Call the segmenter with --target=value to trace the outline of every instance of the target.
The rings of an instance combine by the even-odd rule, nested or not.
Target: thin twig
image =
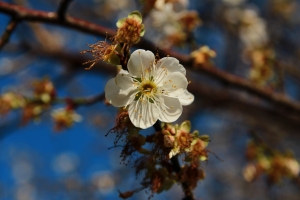
[[[59,5],[57,12],[58,16],[61,20],[64,20],[65,18],[66,13],[68,8],[70,4],[73,0],[62,0]]]
[[[14,31],[19,21],[18,19],[12,18],[6,27],[6,28],[0,39],[0,51],[5,45],[6,44],[7,44],[13,31]]]
[[[108,36],[110,37],[114,35],[116,31],[83,20],[68,16],[67,15],[64,21],[60,20],[57,14],[53,12],[47,12],[29,9],[19,6],[2,2],[0,2],[0,12],[14,16],[16,16],[23,20],[40,22],[56,24],[62,26],[82,31],[88,33],[104,37]],[[255,95],[277,106],[295,114],[300,115],[300,103],[296,102],[292,100],[284,94],[276,93],[274,91],[259,87],[250,81],[241,77],[236,76],[214,67],[209,68],[207,67],[198,66],[197,70],[227,85],[247,92]],[[190,56],[185,55],[177,53],[167,49],[162,49],[159,53],[163,56],[169,55],[177,58],[185,67],[189,68],[193,67],[193,62]],[[140,48],[146,48],[151,51],[155,52],[157,47],[150,42],[144,39],[142,39],[136,46]]]

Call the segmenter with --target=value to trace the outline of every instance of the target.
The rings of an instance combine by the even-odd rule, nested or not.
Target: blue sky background
[[[82,122],[74,124],[72,128],[58,133],[53,131],[53,124],[48,111],[43,114],[40,122],[30,122],[25,126],[21,126],[20,112],[16,111],[5,116],[0,116],[0,200],[27,200],[106,199],[117,199],[118,194],[117,190],[126,191],[138,187],[139,180],[135,177],[131,166],[120,165],[120,148],[107,149],[113,145],[113,135],[104,136],[114,124],[114,118],[117,111],[113,106],[106,106],[103,101],[88,107],[80,107],[77,111],[83,118]],[[241,171],[245,161],[244,151],[248,138],[248,131],[238,119],[233,121],[229,120],[227,114],[220,114],[220,112],[204,109],[195,114],[191,120],[193,129],[209,135],[213,140],[208,147],[224,161],[223,163],[211,154],[209,162],[202,164],[207,176],[205,180],[199,183],[195,193],[199,199],[266,199],[289,192],[295,192],[296,188],[283,184],[280,191],[275,188],[269,193],[264,191],[265,185],[261,179],[254,185],[244,182]],[[54,82],[59,96],[64,97],[83,97],[95,95],[103,92],[105,84],[112,77],[102,74],[85,71],[83,66],[82,71],[70,72],[66,70],[65,64],[49,58],[28,56],[30,50],[22,49],[10,52],[8,44],[0,53],[0,93],[6,92],[11,89],[20,89],[28,92],[28,86],[34,79],[48,77]],[[66,51],[77,53],[87,48],[86,43],[94,43],[95,39],[100,40],[104,39],[76,31],[50,25],[42,25],[48,30],[59,33],[59,37]],[[225,38],[220,28],[212,26],[201,26],[195,33],[198,44],[205,44],[216,50],[218,54],[215,63],[222,68],[225,54]],[[16,45],[23,40],[37,44],[24,21],[14,32],[9,45]],[[56,10],[58,0],[48,2],[32,0],[30,4],[32,8],[50,11]],[[160,195],[155,195],[153,199],[177,198],[182,195],[180,186],[175,185],[171,190]],[[97,1],[75,1],[70,10],[71,15],[85,18],[76,5],[83,5],[92,6]],[[286,81],[286,92],[295,99],[299,98],[299,89],[291,79]],[[132,10],[123,10],[110,20],[114,23],[109,24],[101,19],[94,21],[114,28],[117,16],[125,16]],[[198,9],[200,13],[205,11],[207,4],[192,0],[190,7],[194,9]],[[4,31],[9,19],[6,15],[0,14],[0,34]],[[143,191],[135,195],[131,199],[147,199],[148,195]],[[263,9],[265,0],[247,1]],[[12,63],[17,63],[16,71],[13,71]],[[148,134],[154,131],[149,129],[143,133]],[[246,198],[244,194],[253,195]],[[59,104],[53,108],[64,106]],[[180,118],[178,123],[186,119]],[[291,143],[293,148],[296,143]]]

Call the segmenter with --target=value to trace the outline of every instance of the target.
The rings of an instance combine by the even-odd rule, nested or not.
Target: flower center
[[[155,83],[149,80],[145,80],[140,84],[139,88],[140,92],[147,97],[151,97],[156,93],[157,87]]]

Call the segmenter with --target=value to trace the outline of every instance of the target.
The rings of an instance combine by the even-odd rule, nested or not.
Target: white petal
[[[161,59],[160,59],[156,65],[157,68],[163,68],[168,70],[168,73],[176,72],[180,72],[184,75],[186,75],[186,71],[184,67],[180,64],[179,65],[179,61],[175,58],[171,57],[165,57]]]
[[[116,83],[116,85],[122,89],[123,90],[127,91],[127,90],[129,91],[133,89],[134,85],[131,75],[124,73],[120,72],[116,77],[115,79]],[[124,70],[123,70],[123,71],[127,72]]]
[[[144,129],[152,126],[157,120],[159,115],[159,111],[157,106],[153,103],[151,103],[146,100],[141,100],[143,101],[138,100],[133,102],[129,105],[128,111],[129,113],[129,117],[132,123],[137,127]]]
[[[163,91],[163,95],[179,98],[177,97],[182,94],[186,90],[188,83],[187,79],[186,78],[182,73],[178,72],[173,72],[175,73],[171,73],[163,79],[162,79],[160,83],[157,83],[161,90],[165,90]]]
[[[159,104],[158,104],[160,108],[159,120],[160,120],[163,122],[173,122],[177,120],[180,116],[182,112],[182,107],[180,101],[176,98],[169,97],[160,95],[159,98]]]
[[[155,58],[154,54],[150,51],[146,51],[142,49],[138,49],[132,53],[128,62],[128,69],[130,74],[135,77],[141,77],[141,74],[145,72],[145,70],[149,68],[150,66],[152,69]]]
[[[194,95],[189,92],[186,90],[182,93],[182,94],[178,96],[178,98],[181,104],[185,106],[188,105],[190,105],[194,100]]]
[[[105,87],[105,97],[109,103],[117,107],[120,107],[128,105],[132,100],[133,102],[133,97],[136,92],[135,90],[131,90],[124,91],[119,88],[116,84],[115,82],[115,78],[113,78],[108,81]]]

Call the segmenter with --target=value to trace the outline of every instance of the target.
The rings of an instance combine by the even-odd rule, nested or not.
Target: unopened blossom
[[[194,99],[193,95],[187,91],[188,82],[185,76],[186,72],[185,68],[180,64],[178,60],[172,57],[165,57],[156,62],[154,54],[151,52],[140,49],[133,52],[128,62],[128,71],[122,69],[116,77],[108,81],[105,87],[105,96],[109,103],[117,107],[124,107],[128,109],[129,117],[132,123],[137,127],[145,129],[153,125],[158,120],[165,122],[173,122],[178,119],[182,112],[182,105],[188,105],[192,103]]]
[[[142,16],[139,11],[134,11],[130,13],[127,18],[123,18],[119,20],[116,24],[118,28],[116,36],[114,37],[117,42],[122,43],[126,43],[129,45],[135,44],[139,42],[140,41],[140,37],[144,35],[145,32],[144,25],[142,22]]]
[[[266,22],[260,17],[259,16],[256,10],[250,9],[246,9],[242,11],[240,22],[241,20],[241,26],[239,31],[239,35],[241,39],[245,46],[246,47],[250,49],[259,48],[264,46],[268,43],[269,39],[269,34],[268,36]]]
[[[82,117],[73,110],[64,108],[62,108],[54,110],[51,114],[55,123],[55,130],[61,130],[64,128],[68,128],[72,126],[74,122],[80,122],[82,119]]]
[[[211,62],[211,59],[216,57],[216,52],[208,47],[209,46],[203,46],[198,49],[199,50],[194,51],[191,53],[191,57],[194,59],[194,63],[198,65],[204,65],[208,66]]]
[[[26,102],[25,103],[25,98],[22,96],[21,95],[10,92],[6,93],[4,93],[4,94],[0,96],[0,114],[7,114],[10,110],[15,109],[17,109],[25,106]]]
[[[263,86],[267,84],[274,76],[275,75],[274,71],[275,53],[272,49],[258,49],[249,52],[249,56],[251,64],[251,68],[249,74],[249,79],[259,85]]]
[[[54,86],[52,82],[48,79],[46,78],[44,79],[35,81],[33,84],[33,86],[34,94],[35,98],[39,99],[44,103],[49,103],[54,99],[56,95],[56,91]]]

